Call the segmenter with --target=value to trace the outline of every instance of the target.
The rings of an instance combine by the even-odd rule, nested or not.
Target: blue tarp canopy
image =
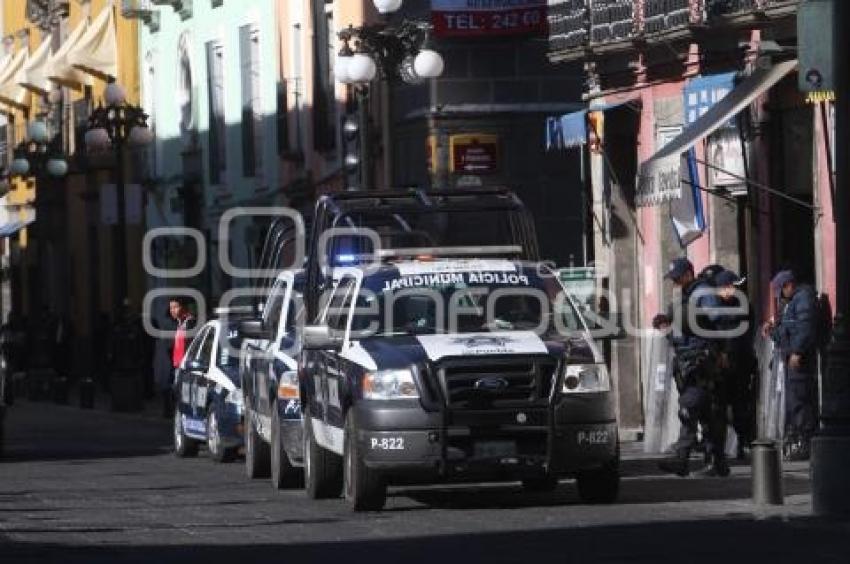
[[[546,137],[545,141],[547,150],[572,148],[585,144],[588,138],[587,125],[587,115],[589,111],[605,111],[623,106],[625,103],[607,104],[599,105],[562,115],[546,118]]]

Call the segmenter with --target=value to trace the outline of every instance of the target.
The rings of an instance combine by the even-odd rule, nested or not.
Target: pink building
[[[602,145],[589,144],[594,210],[595,260],[603,275],[602,286],[612,290],[618,302],[612,308],[643,328],[670,301],[672,289],[662,278],[669,260],[686,254],[698,270],[716,262],[747,277],[747,289],[759,322],[770,312],[769,280],[777,269],[789,267],[835,302],[835,240],[832,204],[834,181],[831,153],[834,118],[829,102],[808,103],[798,88],[796,57],[796,0],[743,0],[734,2],[705,0],[550,1],[550,58],[554,63],[583,60],[588,86],[585,96],[591,109],[604,106],[603,112],[590,112]],[[612,371],[617,377],[621,426],[638,430],[642,424],[641,396],[648,369],[647,350],[641,350],[639,339],[629,338],[612,344]],[[668,143],[670,155],[657,152]]]

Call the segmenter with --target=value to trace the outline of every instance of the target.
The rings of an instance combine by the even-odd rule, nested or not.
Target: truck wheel
[[[355,511],[380,511],[385,505],[387,493],[386,485],[379,473],[370,469],[363,463],[357,439],[357,430],[354,423],[352,414],[350,412],[346,418],[345,433],[344,462],[344,486],[345,498],[352,504]]]
[[[262,440],[255,428],[253,423],[252,410],[246,401],[244,414],[245,422],[245,438],[244,442],[245,456],[245,467],[247,477],[252,479],[265,478],[269,477],[270,473],[270,457],[269,446]]]
[[[580,499],[585,503],[596,504],[602,504],[613,503],[618,498],[620,478],[617,462],[610,462],[601,468],[593,470],[585,471],[580,472],[577,476],[577,487]]]
[[[283,438],[280,432],[280,419],[277,404],[273,408],[271,435],[271,483],[276,490],[300,486],[303,478],[303,473],[301,469],[292,465],[284,447]]]
[[[548,475],[524,479],[522,481],[523,490],[527,492],[538,493],[552,492],[557,489],[559,482],[557,477]]]
[[[223,447],[218,420],[215,410],[211,408],[207,420],[207,444],[210,457],[213,461],[221,463],[232,461],[235,457],[236,449],[232,448]]]
[[[188,437],[185,433],[183,427],[182,417],[179,409],[175,409],[173,431],[174,429],[174,451],[176,456],[182,458],[193,457],[197,455],[198,451],[198,443],[193,439]]]
[[[306,493],[312,499],[338,498],[342,492],[343,482],[342,459],[336,454],[326,450],[315,442],[309,410],[304,410],[304,476]]]

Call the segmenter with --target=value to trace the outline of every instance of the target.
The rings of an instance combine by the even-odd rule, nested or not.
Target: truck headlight
[[[362,379],[363,395],[364,399],[377,400],[402,399],[414,399],[419,397],[413,374],[411,369],[395,369],[391,370],[383,370],[366,373]]]
[[[576,364],[574,365],[567,365],[562,389],[563,393],[580,393],[603,392],[610,391],[610,377],[604,364]]]

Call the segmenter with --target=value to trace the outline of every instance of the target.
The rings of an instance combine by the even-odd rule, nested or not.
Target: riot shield
[[[646,353],[648,361],[644,379],[644,410],[645,414],[644,451],[648,453],[665,453],[677,441],[679,429],[678,412],[678,394],[673,377],[672,370],[673,352],[666,339],[660,332],[654,332],[649,339]]]
[[[785,363],[780,351],[776,350],[774,343],[770,339],[759,337],[756,343],[756,349],[759,365],[759,391],[757,411],[757,427],[759,439],[781,440],[783,436],[784,422],[784,395]]]

